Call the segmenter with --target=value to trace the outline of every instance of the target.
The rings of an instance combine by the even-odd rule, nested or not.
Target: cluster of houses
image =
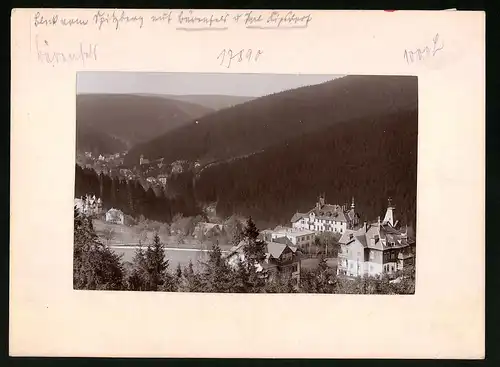
[[[101,214],[102,210],[102,202],[100,198],[98,198],[94,195],[87,195],[84,197],[74,199],[74,205],[78,211],[84,214],[89,216],[93,216]]]
[[[88,216],[99,216],[104,215],[106,221],[110,223],[119,224],[124,224],[124,214],[121,210],[112,208],[104,212],[102,204],[102,200],[94,195],[87,195],[84,197],[74,199],[74,206],[78,212]]]
[[[97,172],[111,175],[117,173],[119,167],[123,165],[125,152],[122,153],[93,155],[93,153],[88,151],[77,157],[77,161],[79,161],[83,167],[94,169]]]
[[[305,213],[295,213],[291,219],[290,227],[279,226],[273,229],[267,229],[260,232],[259,239],[265,242],[266,250],[266,259],[255,267],[271,278],[277,274],[290,274],[292,279],[299,280],[306,252],[315,242],[317,235],[323,232],[338,233],[340,249],[337,255],[336,274],[353,277],[366,275],[375,276],[385,274],[392,275],[408,267],[415,265],[416,243],[413,233],[407,226],[400,226],[395,217],[395,208],[389,199],[384,218],[379,217],[374,221],[360,223],[360,216],[356,213],[354,199],[350,206],[327,204],[324,196],[320,196],[315,206]],[[75,206],[78,211],[91,216],[104,215],[107,222],[124,225],[124,214],[120,210],[112,208],[104,213],[101,199],[87,195],[75,200]],[[199,222],[194,231],[195,238],[208,237],[220,235],[224,230],[223,225],[205,222]],[[240,260],[245,261],[243,248],[247,243],[243,240],[224,254],[230,265],[235,266]]]
[[[299,279],[304,253],[314,242],[317,235],[323,232],[336,232],[341,236],[339,240],[340,249],[337,261],[337,274],[354,277],[367,275],[376,276],[384,274],[393,275],[397,272],[415,264],[415,249],[416,243],[407,226],[401,228],[395,220],[394,207],[389,199],[388,205],[383,221],[379,217],[377,221],[360,223],[360,216],[356,213],[354,199],[350,206],[327,204],[323,195],[319,199],[315,206],[305,213],[296,213],[291,220],[291,227],[278,226],[273,230],[265,230],[261,232],[260,238],[266,242],[266,260],[261,264],[254,264],[260,270],[271,270],[271,273],[282,271],[291,274],[293,279]],[[246,242],[242,241],[231,249],[227,255],[228,262],[234,266],[239,260],[244,260],[243,248]]]
[[[77,155],[77,162],[83,167],[94,170],[99,174],[103,173],[112,177],[125,179],[126,181],[137,180],[141,183],[146,190],[151,187],[156,193],[167,187],[168,180],[173,175],[181,173],[189,169],[196,169],[200,167],[198,160],[193,163],[183,160],[177,160],[168,165],[164,163],[164,158],[152,160],[145,158],[142,154],[139,160],[139,164],[133,167],[124,167],[124,156],[127,152],[103,155],[104,154],[95,155],[89,151]]]

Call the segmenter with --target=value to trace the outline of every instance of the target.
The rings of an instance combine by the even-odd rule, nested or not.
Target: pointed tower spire
[[[355,209],[355,204],[354,197],[352,197],[351,208],[351,209]]]
[[[392,200],[390,197],[388,200],[388,205],[385,216],[383,222],[386,223],[391,224],[389,225],[394,226],[394,207],[392,204]]]

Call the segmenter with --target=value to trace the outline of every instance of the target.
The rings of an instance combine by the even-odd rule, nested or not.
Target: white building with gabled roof
[[[373,223],[364,223],[360,228],[353,230],[348,229],[342,236],[339,241],[341,248],[338,259],[338,274],[352,276],[361,276],[365,275],[374,276],[382,274],[393,274],[407,267],[415,265],[415,251],[416,241],[409,232],[408,227],[402,228],[397,228],[398,221],[394,221],[394,208],[389,199],[389,203],[383,221],[379,217],[377,221]]]
[[[327,204],[325,200],[325,196],[321,194],[315,207],[305,213],[295,213],[291,220],[291,224],[293,228],[315,231],[316,232],[326,232],[324,231],[343,233],[348,229],[355,228],[359,223],[359,215],[356,213],[355,208],[354,198],[352,198],[352,202],[350,208],[349,208],[335,204]]]

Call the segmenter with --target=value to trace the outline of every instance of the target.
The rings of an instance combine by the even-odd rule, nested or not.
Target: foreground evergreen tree
[[[188,266],[184,267],[182,280],[180,282],[179,287],[179,291],[186,292],[204,292],[204,288],[203,284],[202,279],[199,273],[195,272],[194,267],[191,260],[188,265]]]
[[[94,230],[91,218],[79,213],[75,206],[74,211],[74,251],[73,274],[73,285],[75,289],[102,290],[118,290],[123,289],[124,270],[121,261],[120,257],[113,252],[106,246],[100,242]]]
[[[243,224],[236,215],[232,215],[224,224],[224,229],[228,237],[229,242],[233,245],[237,245],[243,239],[244,231]]]
[[[224,293],[231,292],[234,284],[234,279],[232,275],[232,270],[222,256],[222,253],[218,243],[215,243],[212,248],[209,254],[209,259],[205,266],[203,274],[204,290],[206,292],[211,292]]]
[[[150,291],[157,291],[164,283],[168,266],[168,261],[165,257],[165,248],[163,244],[160,239],[159,235],[156,233],[153,239],[153,244],[148,246],[145,253],[146,273],[147,274],[146,281],[146,289]]]
[[[265,242],[258,239],[259,232],[251,217],[247,221],[243,235],[246,242],[243,249],[245,261],[240,264],[244,268],[237,272],[237,276],[241,279],[238,280],[239,285],[247,287],[246,292],[251,293],[256,293],[263,292],[265,284],[266,273],[261,269],[259,270],[260,265],[264,263],[265,257],[266,246]]]
[[[140,246],[136,251],[133,259],[132,266],[132,270],[130,275],[127,280],[127,287],[129,290],[140,291],[146,290],[146,286],[147,272],[145,254],[144,250]]]
[[[394,293],[399,294],[415,294],[415,284],[416,280],[415,273],[415,266],[408,266],[403,271],[399,272],[399,282],[391,284]]]
[[[297,288],[293,280],[289,274],[284,274],[278,273],[266,282],[265,289],[265,293],[297,293]]]
[[[238,258],[238,260],[235,272],[234,270],[234,275],[233,292],[238,293],[246,293],[253,289],[253,284],[250,279],[250,274],[252,271],[252,267],[245,262]]]
[[[178,291],[179,287],[179,279],[175,276],[170,273],[170,272],[166,271],[163,278],[163,281],[159,289],[162,291],[169,292],[174,292]]]
[[[303,270],[301,275],[300,286],[300,292],[305,293],[339,293],[338,288],[338,280],[335,274],[334,270],[327,265],[325,260],[322,260],[319,264],[318,268],[311,270]]]
[[[153,243],[148,245],[145,251],[141,248],[137,249],[133,261],[133,268],[127,282],[127,289],[139,291],[177,291],[177,280],[168,271],[168,261],[165,256],[165,248],[156,232],[153,239]]]

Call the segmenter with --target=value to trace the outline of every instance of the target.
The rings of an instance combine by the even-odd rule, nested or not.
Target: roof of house
[[[269,253],[272,258],[279,258],[285,249],[286,249],[287,246],[288,245],[275,242],[267,242],[267,248],[266,252]]]
[[[280,257],[287,247],[294,253],[295,253],[297,249],[295,246],[291,246],[273,241],[267,241],[266,244],[267,249],[266,253],[270,254],[270,256],[277,259]]]
[[[297,221],[302,219],[302,218],[307,215],[306,214],[297,212],[298,213],[295,213],[292,217],[290,221],[293,223],[297,222]]]
[[[113,208],[109,209],[107,213],[114,213],[123,214],[123,212],[121,210]]]
[[[348,211],[344,211],[341,205],[335,204],[324,204],[319,208],[316,206],[310,210],[306,213],[302,213],[296,212],[292,217],[290,221],[294,223],[303,218],[309,216],[313,214],[319,219],[329,220],[341,222],[346,222],[354,220],[357,216],[357,215],[353,207]]]
[[[204,222],[200,222],[199,221],[198,226],[202,227],[207,230],[210,230],[214,228],[221,229],[222,225],[217,223]]]
[[[280,257],[284,250],[288,247],[294,254],[297,250],[297,247],[284,244],[273,241],[266,241],[266,258],[272,257],[276,259]],[[224,256],[226,258],[230,258],[237,254],[241,254],[245,245],[247,244],[247,240],[241,240],[240,243],[232,247]]]
[[[277,226],[274,231],[271,232],[272,234],[280,236],[291,236],[293,237],[307,235],[311,235],[315,234],[315,232],[311,230],[306,229],[294,228],[285,227]]]
[[[414,240],[405,233],[394,228],[387,224],[382,224],[376,223],[364,225],[360,228],[355,230],[346,230],[340,238],[339,243],[346,245],[357,239],[364,247],[382,250],[393,248],[398,248],[405,247],[414,242]]]
[[[238,253],[241,253],[243,250],[243,248],[247,241],[243,240],[238,243],[238,244],[231,247],[230,249],[223,257],[229,258]]]
[[[317,219],[322,219],[335,221],[342,222],[347,222],[348,220],[340,205],[330,204],[326,204],[319,208],[316,207],[310,210],[307,214],[308,215],[314,214]]]
[[[287,245],[293,245],[292,241],[287,237],[283,236],[282,237],[278,237],[273,239],[273,242],[275,242]]]

